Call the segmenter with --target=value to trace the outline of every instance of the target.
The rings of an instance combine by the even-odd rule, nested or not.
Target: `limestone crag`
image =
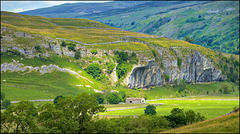
[[[150,61],[147,66],[139,67],[134,68],[128,80],[128,87],[131,88],[136,88],[134,87],[143,88],[147,88],[151,86],[158,86],[163,85],[164,79],[163,71],[159,66],[158,64],[153,61]]]
[[[93,83],[93,82],[87,79],[87,78],[80,75],[78,73],[67,68],[60,68],[59,66],[51,64],[47,66],[45,65],[40,66],[42,67],[25,66],[24,65],[24,64],[16,62],[18,61],[13,60],[13,62],[9,63],[5,63],[1,64],[1,72],[7,72],[5,71],[16,72],[22,72],[27,71],[25,72],[32,71],[39,71],[41,74],[50,73],[55,70],[56,71],[65,72],[69,73],[73,75],[77,75],[79,77],[83,79],[85,79],[92,83]]]
[[[164,65],[164,69],[159,66],[159,65],[160,64],[155,61],[150,61],[147,66],[138,67],[134,68],[131,73],[130,77],[128,79],[128,87],[133,88],[137,87],[138,88],[147,88],[151,86],[159,86],[165,84],[165,82],[168,83],[172,84],[176,79],[181,80],[179,79],[183,79],[188,83],[199,83],[215,81],[220,81],[225,80],[227,79],[225,75],[222,75],[222,72],[214,67],[212,62],[207,58],[202,55],[197,51],[192,55],[186,56],[184,57],[186,58],[182,58],[182,63],[180,68],[178,68],[177,62],[177,58],[175,57],[169,57],[165,59],[163,59]],[[164,73],[169,77],[166,82],[165,80]],[[171,60],[168,59],[171,58]]]

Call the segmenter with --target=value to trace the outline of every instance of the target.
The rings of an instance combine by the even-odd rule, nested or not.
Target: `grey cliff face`
[[[221,71],[215,68],[214,67],[212,62],[207,58],[202,55],[197,51],[192,55],[188,56],[184,58],[182,58],[182,63],[180,69],[178,68],[177,63],[177,58],[171,57],[169,57],[173,60],[168,60],[169,58],[163,60],[164,64],[164,70],[160,68],[159,64],[154,61],[150,61],[147,66],[139,67],[134,68],[129,78],[128,79],[128,87],[133,88],[137,87],[138,88],[147,88],[151,86],[159,86],[165,84],[165,79],[164,74],[164,73],[169,76],[169,80],[166,83],[168,83],[172,84],[176,79],[180,80],[181,79],[185,80],[186,83],[199,83],[215,81],[221,81],[227,79],[226,76],[223,76]]]
[[[157,86],[162,85],[164,81],[164,77],[163,72],[159,66],[158,64],[153,61],[150,61],[147,66],[140,67],[134,68],[134,69],[128,80],[128,87],[130,88],[141,87],[145,87],[147,88],[151,86]]]

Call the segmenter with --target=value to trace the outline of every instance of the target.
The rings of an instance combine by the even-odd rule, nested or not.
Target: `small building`
[[[145,99],[143,98],[127,98],[126,100],[126,104],[145,104]]]

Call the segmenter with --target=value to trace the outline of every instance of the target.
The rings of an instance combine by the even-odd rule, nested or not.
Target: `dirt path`
[[[107,110],[105,111],[112,111],[125,110],[130,109],[143,108],[147,106],[148,105],[143,105],[145,106],[138,106],[134,107],[122,108],[117,109]],[[155,106],[164,105],[161,103],[157,103],[159,104],[152,104]]]

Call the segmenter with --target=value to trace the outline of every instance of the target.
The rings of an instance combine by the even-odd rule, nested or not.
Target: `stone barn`
[[[145,104],[145,99],[143,98],[127,98],[126,100],[126,104]]]

